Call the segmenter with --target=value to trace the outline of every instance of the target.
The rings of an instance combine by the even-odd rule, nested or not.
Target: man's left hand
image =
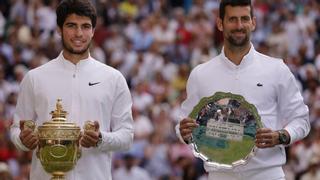
[[[93,130],[84,130],[84,132],[80,140],[80,145],[87,148],[92,147],[96,147],[97,144],[99,139],[100,132],[99,127],[99,123],[96,121],[94,121],[95,128],[94,132]]]
[[[255,144],[258,148],[268,148],[273,147],[279,144],[279,133],[276,131],[272,131],[271,129],[267,128],[261,128],[257,130]]]

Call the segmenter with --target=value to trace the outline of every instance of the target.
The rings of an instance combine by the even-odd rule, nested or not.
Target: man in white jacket
[[[16,110],[14,117],[14,122],[11,128],[11,138],[16,147],[22,150],[28,151],[33,150],[37,147],[39,141],[36,135],[32,133],[30,129],[23,128],[24,120],[34,120],[37,126],[51,119],[49,112],[55,109],[56,99],[62,99],[63,108],[68,112],[67,119],[82,128],[87,120],[94,121],[96,131],[85,131],[80,140],[80,144],[82,147],[82,155],[74,168],[66,174],[66,180],[100,180],[111,179],[111,159],[112,151],[123,150],[129,149],[133,139],[133,123],[131,111],[132,102],[130,92],[125,79],[120,72],[108,66],[97,61],[90,56],[89,52],[89,48],[94,32],[97,17],[96,12],[89,0],[63,0],[56,9],[57,19],[58,31],[62,38],[63,50],[57,58],[52,60],[44,65],[29,71],[21,83],[21,90],[19,94]],[[35,151],[33,151],[30,180],[50,180],[50,175],[44,171],[39,160],[37,159]]]
[[[258,148],[255,156],[249,160],[247,164],[236,167],[230,170],[220,170],[209,165],[205,162],[205,168],[209,173],[209,180],[258,180],[262,179],[271,180],[284,180],[285,176],[282,167],[286,161],[286,157],[284,147],[293,143],[303,138],[309,133],[310,129],[308,110],[307,106],[303,103],[303,99],[296,84],[296,80],[288,68],[281,59],[273,58],[262,54],[256,51],[250,41],[250,36],[256,25],[256,19],[253,15],[253,10],[250,0],[222,0],[220,4],[220,13],[217,23],[218,29],[223,32],[224,40],[222,52],[211,60],[194,68],[189,77],[187,85],[187,98],[182,105],[182,116],[184,117],[176,127],[177,134],[182,142],[189,142],[192,132],[192,130],[198,126],[194,119],[188,117],[195,105],[204,97],[208,97],[219,91],[225,92],[229,92],[242,95],[249,103],[255,105],[261,117],[263,128],[257,129],[255,144]]]

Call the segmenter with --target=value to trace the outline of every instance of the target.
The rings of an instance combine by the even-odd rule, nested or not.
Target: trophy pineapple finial
[[[52,116],[52,120],[55,121],[66,121],[66,118],[67,112],[63,110],[62,103],[62,99],[57,99],[56,108],[56,110],[55,110],[50,113]]]

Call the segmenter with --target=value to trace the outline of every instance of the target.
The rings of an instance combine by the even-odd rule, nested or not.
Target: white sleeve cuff
[[[30,149],[25,146],[24,146],[19,137],[19,136],[14,137],[16,138],[16,142],[18,142],[16,144],[20,150],[25,151],[30,151]]]
[[[288,145],[290,145],[294,143],[298,140],[297,137],[297,136],[294,130],[290,128],[286,127],[287,128],[283,128],[289,133],[290,139],[290,141]]]

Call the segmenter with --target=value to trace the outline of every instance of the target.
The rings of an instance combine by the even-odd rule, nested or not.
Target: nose
[[[243,23],[241,19],[239,19],[236,21],[236,25],[237,29],[242,29],[243,27]]]
[[[75,32],[76,36],[82,36],[83,34],[81,27],[77,27],[79,28],[76,28],[76,34]]]

